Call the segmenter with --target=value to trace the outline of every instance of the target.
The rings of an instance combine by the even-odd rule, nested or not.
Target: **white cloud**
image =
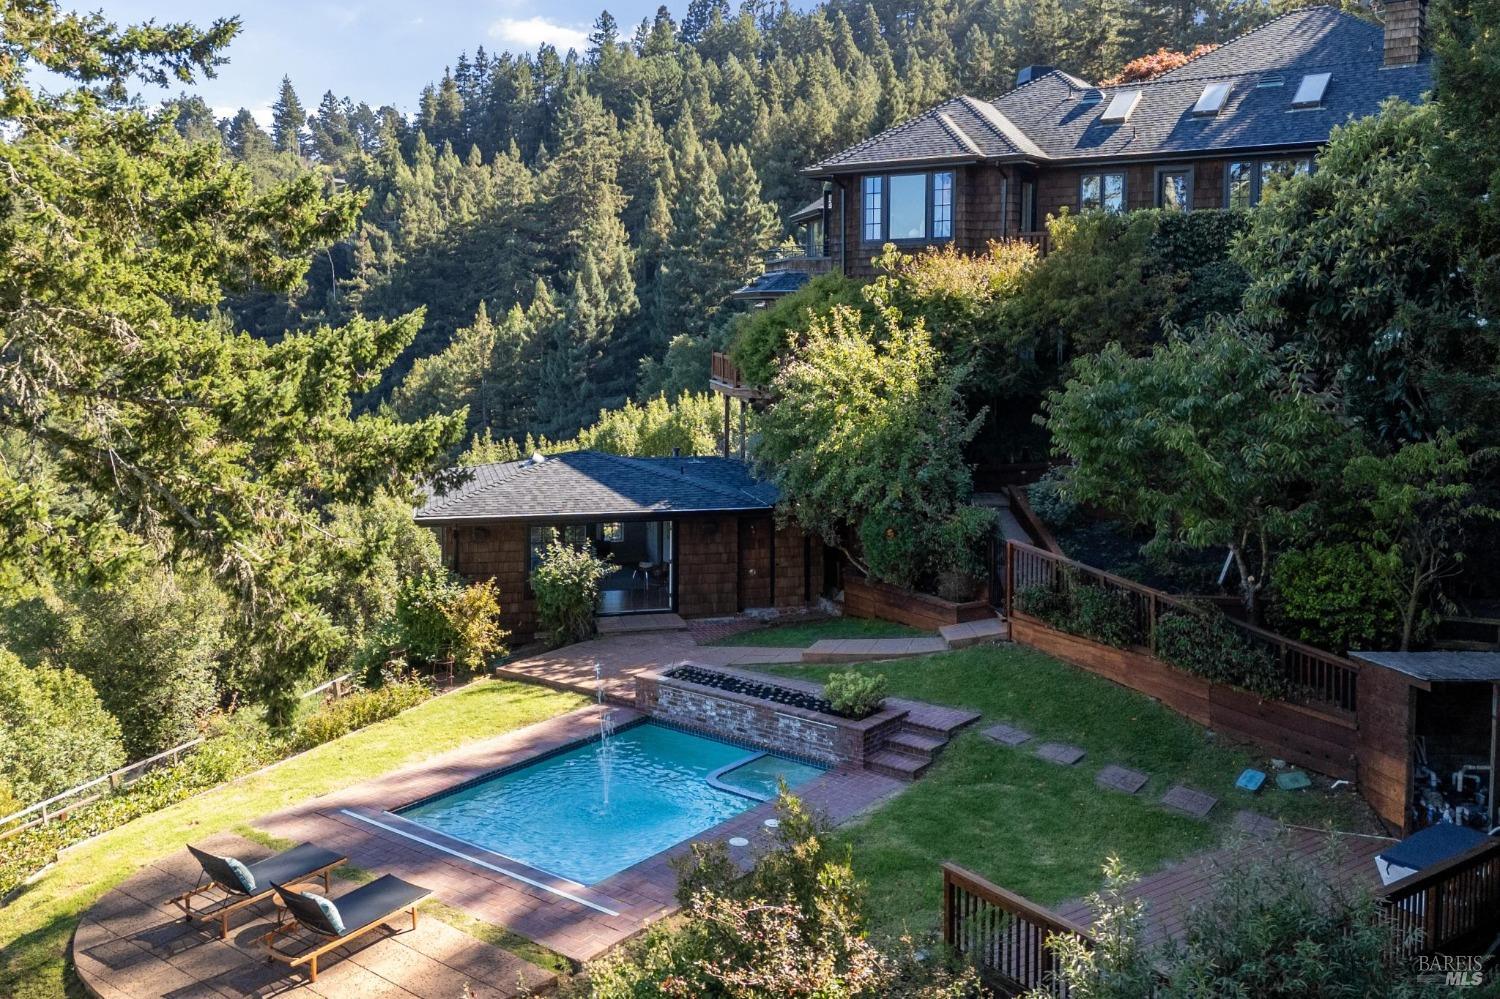
[[[262,103],[249,108],[253,117],[262,128],[269,129],[272,123],[272,105],[268,103]],[[216,119],[228,118],[233,119],[238,113],[240,106],[222,105],[216,105],[211,109]]]
[[[583,53],[587,44],[587,32],[574,27],[550,22],[538,15],[528,18],[501,18],[491,25],[488,32],[491,37],[526,51],[534,50],[543,43],[551,44],[564,53],[571,48]]]

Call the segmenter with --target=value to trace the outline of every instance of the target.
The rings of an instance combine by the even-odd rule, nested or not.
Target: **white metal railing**
[[[65,818],[74,811],[133,784],[150,771],[164,765],[174,765],[189,751],[201,746],[206,740],[201,736],[70,788],[46,800],[0,818],[0,841],[27,829]],[[323,694],[327,700],[339,700],[353,689],[352,674],[345,674],[334,678],[304,693],[302,699]]]

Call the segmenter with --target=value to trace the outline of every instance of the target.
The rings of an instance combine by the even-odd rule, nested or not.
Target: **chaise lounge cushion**
[[[302,925],[325,936],[338,937],[354,933],[411,907],[432,893],[429,889],[409,883],[393,875],[385,875],[336,899],[335,912],[339,918],[338,925],[329,917],[320,903],[326,900],[312,894],[293,891],[279,884],[275,887],[283,902]]]
[[[310,891],[303,893],[318,906],[329,926],[337,935],[342,935],[347,931],[339,909],[332,899],[315,892]]]
[[[257,881],[253,874],[241,861],[233,857],[223,857],[224,862],[234,874],[242,887],[247,894],[255,894]]]

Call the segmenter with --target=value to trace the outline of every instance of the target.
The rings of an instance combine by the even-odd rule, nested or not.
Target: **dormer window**
[[[1217,115],[1225,105],[1231,89],[1231,84],[1226,82],[1207,84],[1192,110],[1193,115],[1210,116]]]
[[[1292,100],[1293,109],[1315,108],[1321,105],[1326,89],[1331,79],[1331,73],[1306,74],[1302,79]]]
[[[1140,102],[1143,91],[1137,90],[1118,91],[1112,98],[1099,119],[1101,123],[1110,124],[1118,124],[1126,122]]]

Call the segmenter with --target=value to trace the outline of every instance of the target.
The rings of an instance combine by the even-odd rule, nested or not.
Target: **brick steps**
[[[932,764],[932,758],[921,759],[895,750],[886,749],[877,752],[865,758],[865,768],[873,772],[899,780],[913,781],[923,774]]]
[[[885,741],[885,748],[921,759],[931,760],[946,744],[948,740],[943,737],[924,735],[912,730],[902,729]]]
[[[948,648],[953,649],[967,648],[975,645],[1009,640],[1010,634],[1009,624],[1002,618],[997,615],[986,619],[947,625],[939,629],[941,637]]]

